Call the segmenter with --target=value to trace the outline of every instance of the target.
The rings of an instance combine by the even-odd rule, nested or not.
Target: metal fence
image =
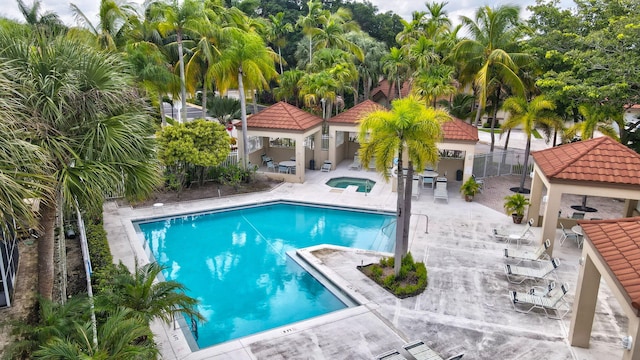
[[[481,178],[509,175],[521,175],[523,171],[524,155],[524,151],[517,149],[512,149],[504,151],[496,151],[484,154],[478,154],[474,156],[473,173],[476,177]],[[533,171],[532,157],[529,158],[527,173],[529,173]]]

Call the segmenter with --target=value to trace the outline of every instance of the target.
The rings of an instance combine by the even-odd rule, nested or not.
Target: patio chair
[[[403,345],[403,348],[412,355],[415,359],[420,360],[425,360],[429,359],[438,360],[445,360],[421,340],[417,340]]]
[[[584,219],[585,215],[585,213],[583,212],[573,212],[572,217],[572,219]]]
[[[358,156],[357,155],[354,159],[353,163],[350,165],[349,166],[349,170],[361,170],[362,166],[361,162]]]
[[[329,172],[331,169],[332,165],[330,161],[324,161],[324,162],[321,168],[321,172]]]
[[[434,178],[432,177],[428,177],[424,176],[423,175],[422,180],[423,178],[422,185],[423,188],[427,186],[427,185],[433,189],[434,187]]]
[[[265,155],[267,154],[263,154],[261,155],[262,163],[263,165],[269,163],[267,162],[272,161],[272,158],[267,156]]]
[[[560,288],[552,287],[550,282],[549,291],[538,294],[534,287],[527,293],[523,293],[515,291],[510,291],[509,294],[514,310],[523,313],[528,313],[535,309],[542,309],[548,318],[560,320],[570,311],[571,307],[564,299],[564,298],[568,291],[568,284],[562,284]]]
[[[443,358],[428,346],[421,340],[417,340],[403,345],[403,348],[412,355],[415,359],[420,360],[444,360]],[[465,354],[458,354],[448,358],[445,360],[460,360]]]
[[[530,243],[529,236],[532,235],[531,229],[534,220],[530,219],[525,226],[525,227],[521,233],[516,233],[508,234],[500,233],[496,228],[492,229],[493,236],[495,240],[505,241],[509,244],[512,242],[516,242],[516,246],[519,247],[521,241],[528,241],[528,245]]]
[[[533,261],[540,260],[549,260],[549,255],[545,252],[551,245],[550,239],[546,239],[544,243],[539,246],[535,251],[525,250],[504,249],[504,254],[505,258],[510,259],[516,259],[518,260],[517,264],[525,260]]]
[[[266,165],[267,165],[267,169],[268,171],[272,171],[275,172],[276,170],[276,164],[272,161],[268,161]]]
[[[406,360],[406,358],[399,353],[400,352],[396,350],[392,350],[376,356],[375,359],[378,360]]]
[[[580,244],[579,235],[571,230],[566,230],[561,220],[560,223],[562,234],[560,240],[560,246],[563,246],[564,242],[569,238],[573,239],[574,240]]]
[[[448,204],[448,192],[446,187],[446,183],[442,182],[437,182],[434,191],[434,202],[438,199],[440,199],[445,200]]]
[[[519,266],[506,264],[504,267],[505,273],[509,282],[516,284],[520,284],[527,280],[539,281],[540,280],[545,280],[552,276],[555,270],[556,270],[560,263],[558,258],[553,258],[555,259],[540,261],[536,261],[542,265],[536,268]]]
[[[289,167],[283,165],[279,165],[278,168],[278,172],[280,173],[284,173],[288,174],[289,172]]]

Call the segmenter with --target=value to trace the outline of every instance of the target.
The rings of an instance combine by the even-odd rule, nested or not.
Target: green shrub
[[[92,284],[96,287],[95,289],[96,293],[100,292],[104,284],[108,282],[113,273],[114,267],[113,260],[103,225],[101,222],[96,224],[87,224],[85,227],[89,251],[89,255],[91,262],[92,272]]]
[[[399,275],[396,277],[394,273],[384,276],[385,270],[389,273],[394,267],[394,257],[382,258],[379,263],[364,267],[359,267],[359,269],[374,281],[388,290],[398,297],[402,298],[416,295],[424,291],[428,283],[428,276],[425,264],[420,262],[415,263],[410,252],[403,258]]]

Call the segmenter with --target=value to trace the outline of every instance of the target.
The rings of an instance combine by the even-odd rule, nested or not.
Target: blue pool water
[[[208,321],[198,324],[198,347],[205,347],[338,310],[347,306],[295,262],[286,255],[287,251],[319,244],[329,244],[388,252],[392,252],[395,230],[394,217],[388,214],[344,210],[279,202],[258,206],[224,210],[207,214],[191,215],[157,221],[135,223],[144,239],[144,247],[155,260],[168,268],[163,274],[166,279],[179,281],[189,289],[188,294],[201,302],[199,309]]]

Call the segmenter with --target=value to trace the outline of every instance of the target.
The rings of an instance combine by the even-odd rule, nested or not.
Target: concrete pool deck
[[[466,203],[458,193],[459,183],[451,182],[448,187],[449,201],[434,200],[432,189],[420,189],[420,197],[413,200],[412,216],[410,238],[410,250],[417,261],[425,261],[429,275],[429,284],[425,292],[417,296],[400,300],[389,294],[360,273],[355,266],[377,261],[383,255],[365,251],[327,249],[306,254],[313,257],[316,265],[360,301],[362,305],[193,352],[192,353],[181,329],[157,324],[153,328],[164,359],[372,359],[378,354],[394,349],[400,350],[404,343],[419,339],[424,341],[445,358],[460,353],[465,353],[465,359],[614,359],[622,357],[621,337],[626,333],[626,318],[605,283],[601,282],[596,315],[589,349],[570,347],[567,338],[572,313],[560,320],[552,320],[537,312],[523,314],[513,311],[508,295],[509,290],[526,291],[532,284],[514,285],[509,283],[503,271],[505,243],[495,241],[490,234],[493,227],[516,232],[524,225],[513,225],[510,217],[475,202]],[[115,202],[106,203],[104,211],[104,221],[114,258],[132,267],[136,255],[143,264],[148,261],[130,220],[166,216],[273,200],[292,200],[391,211],[395,210],[396,194],[391,192],[391,184],[386,182],[376,172],[347,170],[348,163],[343,163],[333,172],[308,171],[305,184],[285,183],[270,191],[223,198],[215,198],[143,208],[118,207]],[[563,247],[557,246],[553,254],[562,262],[557,272],[558,281],[569,283],[568,301],[572,303],[578,274],[580,250],[573,242],[566,242]],[[369,195],[325,186],[328,179],[339,176],[362,177],[377,181]],[[536,240],[540,240],[540,228],[533,228]]]

